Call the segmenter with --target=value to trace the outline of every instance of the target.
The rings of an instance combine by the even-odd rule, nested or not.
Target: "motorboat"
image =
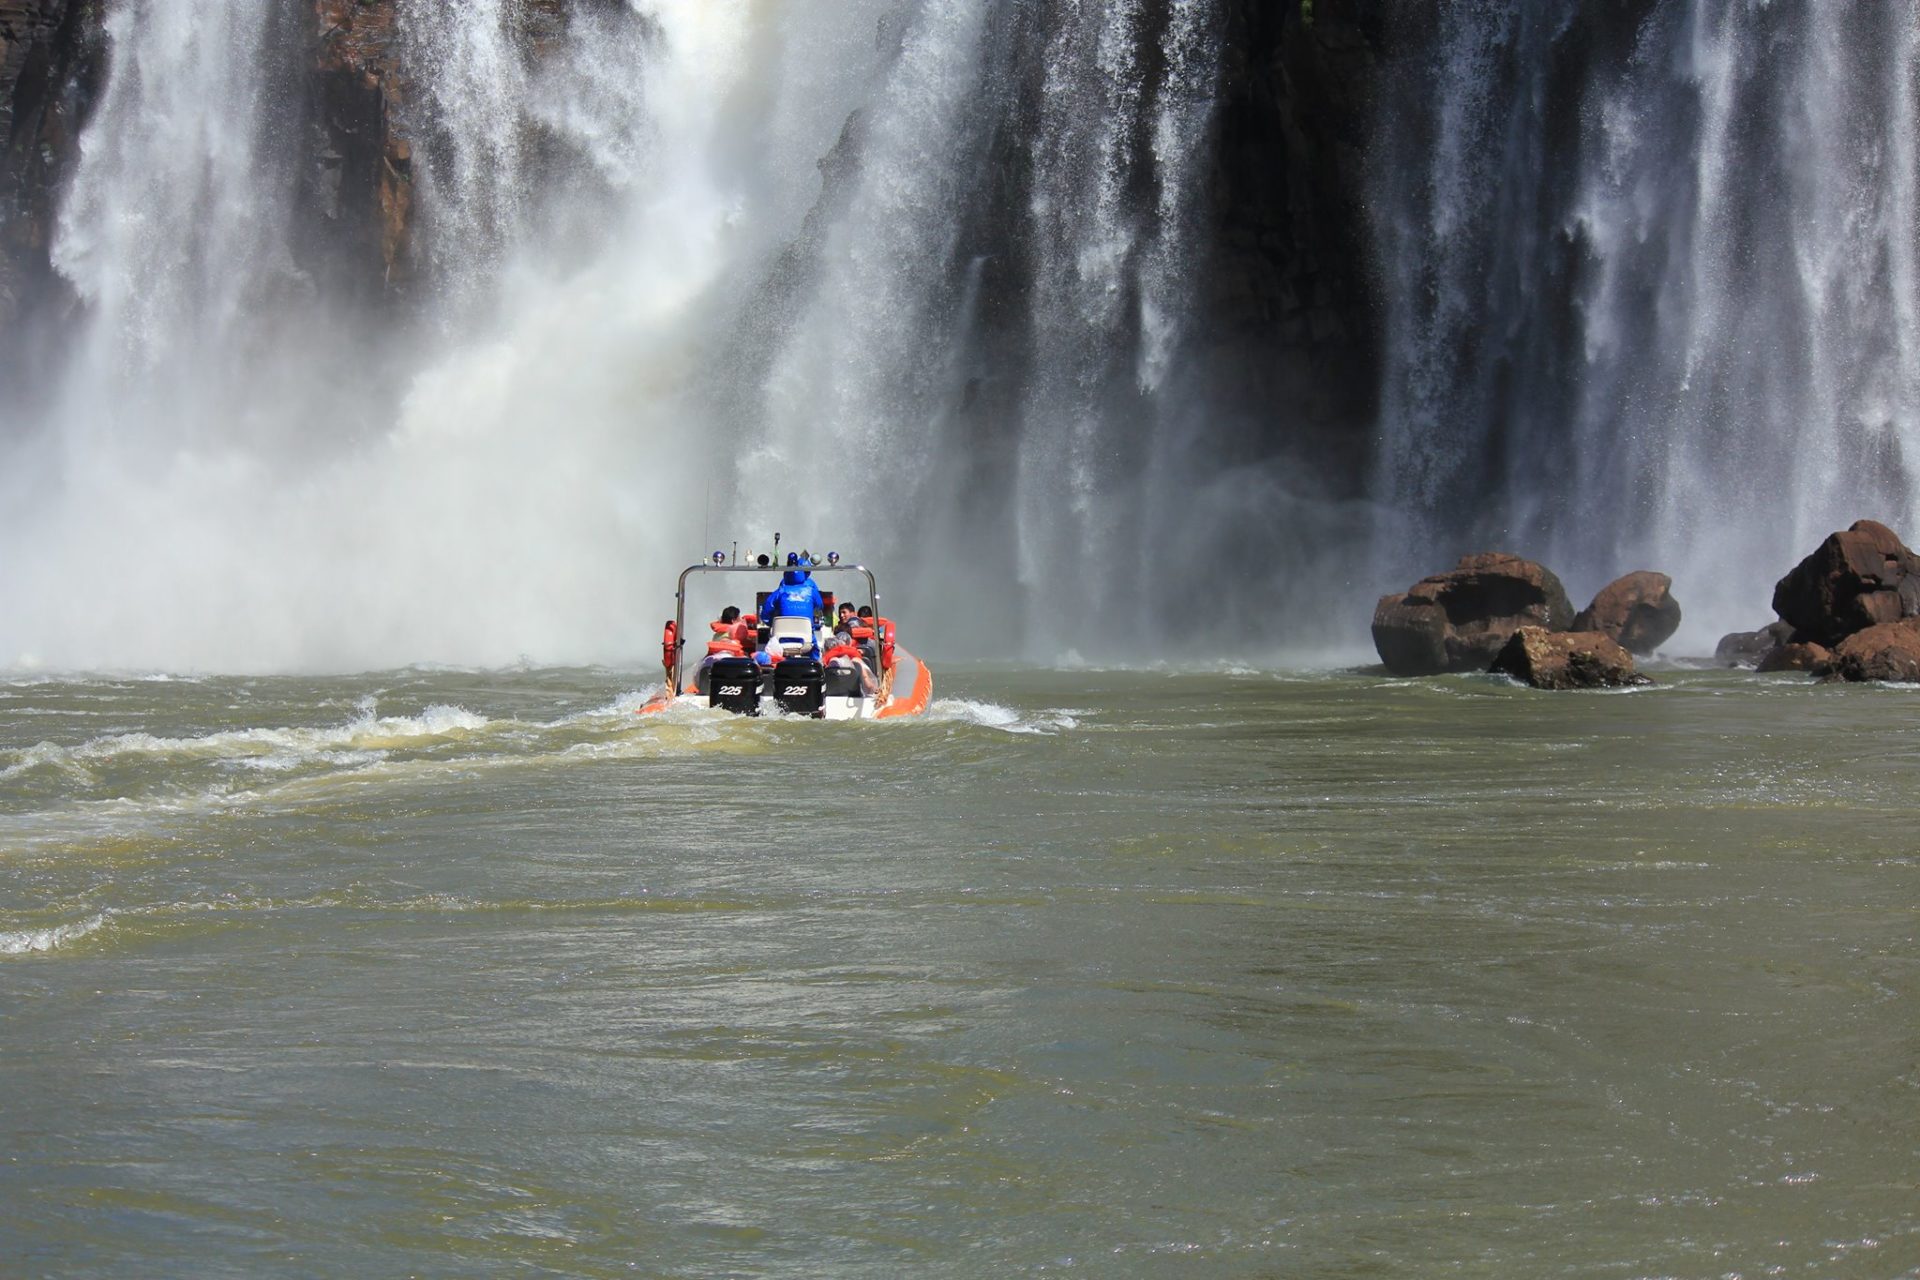
[[[837,552],[818,558],[807,552],[792,552],[781,562],[776,534],[774,553],[714,552],[710,560],[690,565],[677,578],[675,616],[665,624],[661,645],[665,687],[639,708],[639,714],[655,714],[677,707],[711,707],[742,715],[782,714],[820,719],[878,719],[924,714],[932,699],[933,677],[929,666],[898,643],[893,622],[882,614],[876,576],[864,565],[843,563]],[[766,618],[766,602],[787,571],[802,569],[820,586],[826,601],[825,616]],[[754,611],[744,614],[736,604],[690,636],[687,615],[690,588],[699,588],[703,597],[721,596],[737,575],[746,575],[737,595],[753,588]],[[858,610],[845,627],[853,642],[834,643],[835,611],[848,602]],[[850,596],[827,590],[828,583],[847,582]]]

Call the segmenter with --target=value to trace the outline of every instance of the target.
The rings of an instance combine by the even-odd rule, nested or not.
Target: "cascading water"
[[[1149,532],[1117,511],[1144,501],[1158,387],[1178,347],[1219,25],[1212,0],[1032,8],[961,0],[730,4],[675,0],[572,6],[534,40],[525,4],[397,5],[415,138],[425,284],[407,329],[338,306],[296,252],[294,145],[300,39],[236,0],[174,10],[128,0],[113,12],[109,88],[68,201],[56,261],[91,305],[65,402],[36,438],[60,442],[70,462],[32,507],[14,507],[10,541],[37,551],[0,564],[7,660],[238,668],[628,656],[677,565],[736,534],[839,545],[881,562],[904,610],[962,582],[981,600],[946,636],[1021,621],[1032,599],[1092,602],[1088,585],[1136,566]],[[163,423],[154,390],[165,383],[192,390]],[[22,451],[12,473],[38,487],[53,471]],[[108,440],[83,425],[109,417],[120,425]]]
[[[1772,582],[1829,531],[1868,516],[1920,537],[1920,346],[1914,137],[1920,21],[1912,5],[1773,5],[1742,0],[1677,0],[1622,9],[1513,2],[1440,8],[1428,55],[1403,78],[1376,145],[1375,218],[1387,307],[1387,364],[1378,473],[1383,581],[1403,581],[1443,565],[1447,552],[1498,546],[1554,564],[1577,593],[1636,567],[1670,571],[1693,624],[1681,639],[1710,646],[1714,631],[1764,622]]]
[[[309,243],[301,154],[312,31],[240,0],[181,7],[123,0],[108,7],[111,62],[51,255],[87,308],[52,410],[7,428],[0,654],[6,661],[239,668],[632,657],[675,567],[734,536],[834,546],[880,563],[902,616],[940,611],[943,642],[1047,653],[1148,650],[1161,624],[1116,585],[1239,588],[1233,629],[1297,642],[1344,630],[1287,585],[1355,577],[1349,499],[1288,468],[1285,405],[1217,422],[1191,345],[1206,238],[1230,0],[1016,3],[1012,0],[395,4],[420,207],[407,305],[371,314]],[[1909,6],[1794,8],[1735,0],[1652,0],[1612,7],[1511,3],[1392,10],[1407,58],[1389,65],[1370,161],[1384,383],[1371,460],[1377,585],[1391,588],[1465,550],[1497,545],[1546,559],[1580,592],[1636,566],[1674,572],[1696,642],[1763,617],[1769,582],[1827,529],[1870,514],[1914,533],[1918,187],[1911,153],[1920,21]]]
[[[1157,18],[1165,27],[1157,41],[1145,38],[1152,15],[1139,0],[1085,7],[1056,30],[1047,50],[1031,207],[1038,264],[1032,296],[1035,372],[1023,409],[1019,473],[1021,578],[1049,608],[1097,627],[1127,625],[1136,645],[1159,634],[1133,600],[1106,611],[1119,583],[1140,576],[1162,527],[1145,520],[1151,483],[1175,463],[1155,454],[1163,407],[1158,400],[1190,301],[1182,282],[1193,259],[1193,202],[1218,61],[1215,7],[1197,0],[1172,5]],[[1149,55],[1164,59],[1164,69],[1153,77],[1142,64]]]

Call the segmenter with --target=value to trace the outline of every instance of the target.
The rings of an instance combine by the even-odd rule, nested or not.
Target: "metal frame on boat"
[[[747,564],[716,551],[712,561],[690,564],[677,576],[675,614],[662,639],[666,687],[639,709],[640,714],[658,713],[676,705],[720,706],[746,715],[759,715],[763,708],[827,719],[882,719],[924,713],[931,700],[933,676],[926,664],[903,648],[882,639],[892,624],[881,615],[877,578],[864,564],[842,564],[836,553],[823,564],[808,557],[798,563],[814,576],[846,575],[864,578],[873,614],[876,688],[867,692],[855,667],[823,667],[812,657],[787,658],[794,683],[786,685],[775,679],[785,655],[775,656],[769,666],[755,665],[752,682],[744,680],[745,668],[729,669],[723,681],[700,688],[700,675],[710,664],[697,661],[690,683],[687,669],[686,612],[689,580],[697,575],[762,574],[782,575],[791,566],[777,563],[774,556],[750,556]],[[767,622],[761,621],[761,637],[766,636]]]

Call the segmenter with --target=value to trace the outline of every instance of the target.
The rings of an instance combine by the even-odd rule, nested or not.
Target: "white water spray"
[[[415,55],[446,68],[429,110],[447,150],[422,162],[432,207],[423,227],[441,291],[426,335],[399,339],[370,371],[324,326],[293,326],[270,284],[285,262],[290,179],[266,161],[269,84],[254,5],[228,0],[193,10],[135,6],[116,13],[109,93],[91,133],[56,257],[93,305],[67,395],[49,432],[65,464],[22,450],[14,473],[58,480],[9,516],[9,554],[0,564],[0,651],[9,661],[227,669],[363,667],[426,660],[483,663],[628,658],[688,548],[708,415],[704,397],[716,332],[754,287],[754,268],[795,231],[819,184],[810,167],[765,158],[738,131],[783,112],[771,141],[822,154],[861,89],[862,60],[843,61],[840,84],[784,60],[819,57],[809,27],[847,38],[867,14],[838,2],[787,8],[666,0],[574,25],[537,73],[490,75],[529,54],[500,9],[480,6],[405,8]],[[397,401],[369,397],[359,418],[305,400],[315,382],[354,383],[413,365]],[[798,82],[824,100],[784,103],[782,86]],[[258,369],[222,378],[250,350],[264,353]],[[191,48],[181,67],[153,66],[155,58]],[[185,385],[175,410],[155,390]],[[141,128],[179,144],[159,150]]]
[[[1034,599],[1091,606],[1093,580],[1138,562],[1156,416],[1149,401],[1177,357],[1218,49],[1214,0],[1176,0],[1156,23],[1143,0],[1033,12],[970,0],[647,0],[572,7],[563,22],[507,1],[399,4],[427,299],[411,331],[335,309],[297,263],[298,105],[295,34],[237,0],[180,8],[130,2],[114,13],[110,78],[64,218],[56,261],[91,305],[67,396],[41,438],[58,442],[62,465],[24,454],[15,475],[58,476],[10,519],[9,544],[36,550],[0,563],[0,661],[234,669],[629,658],[643,649],[676,567],[732,536],[839,546],[881,567],[901,609],[952,581],[916,582],[917,569],[998,544]],[[966,409],[983,376],[978,352],[988,331],[1032,333],[1027,373],[984,428]],[[1019,588],[982,570],[983,626],[1024,612]],[[1025,208],[982,199],[981,173],[1024,163]],[[1035,85],[1032,151],[1018,134],[1025,85]]]

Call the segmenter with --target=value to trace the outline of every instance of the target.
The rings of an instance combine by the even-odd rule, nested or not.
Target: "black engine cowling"
[[[792,657],[778,663],[773,670],[773,690],[775,701],[781,710],[790,714],[817,716],[824,714],[824,671],[819,660],[809,657]]]
[[[828,666],[824,674],[824,692],[827,697],[859,697],[862,692],[860,675],[857,669],[850,665],[837,663]]]
[[[761,669],[751,658],[723,657],[715,660],[708,669],[705,676],[709,705],[737,713],[751,715],[759,715],[761,691]]]

